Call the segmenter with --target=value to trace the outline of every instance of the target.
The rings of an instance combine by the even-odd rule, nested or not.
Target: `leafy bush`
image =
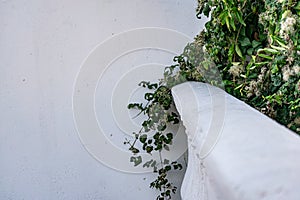
[[[156,150],[160,155],[160,161],[151,160],[144,162],[144,167],[153,167],[155,173],[159,173],[157,178],[149,186],[157,189],[161,192],[157,199],[171,199],[171,194],[176,192],[177,187],[169,182],[167,174],[170,170],[177,170],[182,168],[181,164],[175,161],[169,161],[161,157],[161,151],[169,150],[169,146],[172,145],[173,133],[165,131],[169,125],[179,123],[178,115],[174,110],[174,104],[170,89],[175,85],[187,81],[199,81],[222,87],[230,94],[238,98],[292,130],[300,134],[300,49],[300,3],[295,0],[206,0],[198,0],[197,17],[210,16],[210,20],[205,24],[205,28],[195,39],[192,43],[187,45],[182,54],[174,58],[175,65],[165,67],[164,78],[157,83],[152,83],[143,81],[140,85],[149,89],[145,96],[146,104],[138,103],[129,104],[128,109],[137,109],[147,117],[138,133],[134,133],[136,139],[132,142],[127,141],[133,154],[131,160],[136,165],[143,163],[142,158],[138,155],[140,151],[135,144],[139,141],[142,145],[142,150],[150,154]],[[156,132],[152,138],[148,134],[151,130]]]
[[[300,21],[299,17],[300,11],[300,2],[288,0],[280,0],[276,1],[266,0],[260,0],[252,1],[242,0],[238,1],[234,0],[212,1],[207,0],[205,1],[200,1],[197,10],[198,14],[211,15],[211,20],[204,26],[207,28],[196,37],[196,41],[204,45],[211,58],[216,64],[222,75],[224,85],[227,92],[244,101],[253,107],[294,131],[300,133],[299,125],[300,117],[300,99],[299,101],[300,85],[299,79],[300,73],[300,37],[299,33]]]

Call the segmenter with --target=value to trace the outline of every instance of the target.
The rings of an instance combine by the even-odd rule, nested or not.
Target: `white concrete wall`
[[[90,200],[94,199],[101,200],[136,199],[153,200],[156,194],[148,188],[149,182],[154,178],[152,174],[126,174],[106,167],[91,156],[82,145],[76,132],[72,109],[72,93],[74,83],[82,62],[96,45],[115,34],[134,28],[147,27],[161,27],[177,30],[191,37],[195,36],[202,27],[200,22],[196,20],[194,11],[196,4],[195,0],[176,1],[158,0],[53,0],[49,1],[27,0],[0,0],[0,7],[0,101],[0,199],[25,200]],[[169,57],[163,61],[168,62]],[[116,137],[122,138],[117,133]]]

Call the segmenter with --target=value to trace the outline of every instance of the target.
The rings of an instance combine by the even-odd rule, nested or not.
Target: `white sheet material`
[[[188,166],[181,189],[182,200],[261,200],[300,200],[300,137],[294,133],[235,98],[218,88],[203,83],[193,82],[188,82],[175,86],[172,91],[176,106],[179,112],[188,136],[189,154]]]

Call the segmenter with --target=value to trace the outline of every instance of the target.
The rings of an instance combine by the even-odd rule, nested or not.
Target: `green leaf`
[[[285,48],[272,45],[270,45],[272,48],[280,51],[285,51],[286,49]]]
[[[130,162],[133,162],[135,167],[136,166],[137,166],[142,163],[142,157],[141,156],[137,156],[137,157],[132,156],[130,159]]]
[[[241,42],[241,46],[243,47],[247,46],[251,46],[251,42],[250,42],[249,38],[245,37]]]
[[[207,4],[206,4],[203,10],[203,14],[208,17],[211,10],[210,6]]]
[[[228,17],[228,13],[226,10],[224,11],[219,15],[219,19],[220,19],[222,25],[224,25],[226,22],[226,18]]]
[[[266,59],[272,60],[273,58],[271,56],[264,54],[260,54],[262,53],[258,54],[258,56],[259,56]]]
[[[166,165],[169,164],[169,160],[168,159],[164,159],[164,162],[162,162]]]
[[[242,27],[240,33],[241,36],[246,36],[246,28],[244,27]]]
[[[146,93],[144,96],[144,100],[145,98],[148,102],[149,101],[153,100],[154,96],[154,94],[152,93]]]
[[[166,124],[159,124],[157,127],[158,132],[159,131],[163,131],[167,128]]]
[[[232,58],[234,53],[234,46],[236,46],[232,43],[229,49],[228,56],[229,56],[228,60],[229,58],[229,62],[232,62]]]
[[[170,151],[170,149],[168,145],[164,145],[164,149],[168,151]]]
[[[286,45],[284,40],[279,37],[275,36],[273,36],[272,39],[276,41],[280,46],[286,49],[288,49],[290,48]]]
[[[265,62],[258,62],[254,63],[256,67],[257,66],[260,66],[264,65],[269,64],[269,61]]]
[[[278,50],[270,48],[262,48],[264,49],[260,49],[256,52],[258,53],[263,52],[261,51],[273,54],[277,54],[280,52]]]
[[[256,79],[258,77],[257,73],[251,73],[248,77],[248,79]]]
[[[128,104],[127,108],[130,109],[134,109],[143,110],[144,109],[142,105],[144,104],[141,103],[132,103]]]
[[[155,168],[157,164],[158,163],[154,160],[151,165],[151,167]]]
[[[166,135],[168,139],[173,139],[173,134],[171,133],[167,133]]]
[[[277,87],[281,85],[281,75],[277,73],[278,74],[271,74],[271,79],[273,83],[274,86]]]
[[[252,46],[254,49],[258,47],[260,44],[261,46],[261,42],[259,42],[255,40],[252,41]]]
[[[133,153],[136,154],[140,152],[138,149],[132,146],[128,149]]]
[[[160,136],[160,133],[158,132],[157,131],[153,137],[155,140],[158,140]]]
[[[150,83],[150,82],[145,81],[141,81],[138,85],[146,88]]]
[[[278,72],[279,70],[278,66],[276,65],[272,65],[272,69],[271,70],[272,74],[274,74]]]
[[[151,153],[153,150],[153,146],[147,146],[146,148],[146,152],[149,153]]]
[[[229,31],[231,31],[230,26],[229,18],[227,17],[225,17],[225,19],[226,25]]]
[[[247,51],[248,56],[249,55],[252,55],[254,50],[253,48],[249,48]]]
[[[235,30],[236,32],[236,27],[233,19],[229,19],[231,20],[229,21],[231,26],[234,32]]]
[[[235,46],[235,50],[239,57],[243,58],[242,52],[241,51],[237,43]]]
[[[150,84],[148,85],[148,89],[157,89],[158,85],[157,83],[153,83],[155,84]]]
[[[153,159],[151,159],[151,160],[146,162],[146,163],[143,164],[143,167],[145,167],[149,168],[151,164],[153,161]]]
[[[241,16],[240,12],[238,11],[237,10],[236,15],[238,20],[243,26],[247,26],[246,25],[242,17]]]
[[[168,164],[165,168],[166,171],[170,171],[171,170],[171,166],[169,165]]]
[[[182,165],[180,164],[176,165],[179,167],[179,170],[183,169]]]
[[[297,4],[294,8],[296,10],[300,10],[300,2],[299,0]]]
[[[139,139],[141,143],[145,143],[147,139],[147,135],[146,134],[142,134],[144,135],[141,135]]]

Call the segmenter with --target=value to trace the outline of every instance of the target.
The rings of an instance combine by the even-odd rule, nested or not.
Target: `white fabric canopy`
[[[204,83],[194,82],[188,82],[175,86],[172,91],[176,106],[185,127],[188,138],[188,151],[189,159],[187,169],[181,190],[182,200],[188,200],[274,200],[300,200],[300,137],[291,131],[237,99],[226,93],[222,90]]]

